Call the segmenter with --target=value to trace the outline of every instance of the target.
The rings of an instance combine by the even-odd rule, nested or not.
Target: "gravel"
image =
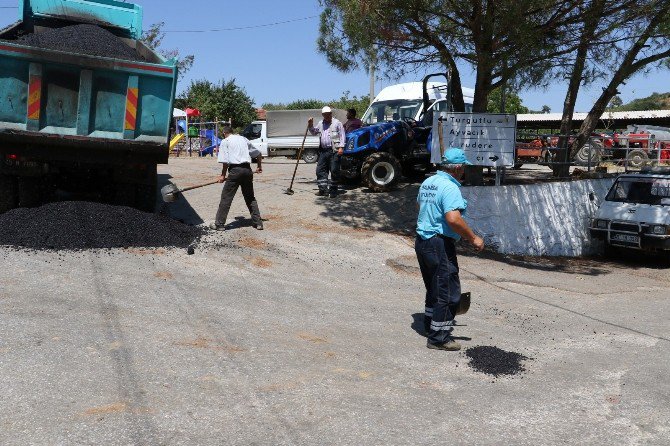
[[[188,249],[194,245],[205,232],[205,228],[186,225],[164,216],[142,212],[133,208],[88,202],[69,201],[48,204],[38,208],[22,208],[14,209],[0,215],[0,245],[33,250],[55,250],[78,251],[92,249],[119,248],[152,248],[171,247]]]
[[[494,346],[477,346],[466,349],[465,355],[470,359],[469,366],[479,372],[491,375],[498,377],[502,375],[516,375],[526,370],[520,361],[530,359],[519,353],[506,351]]]
[[[79,24],[46,30],[40,33],[23,35],[17,39],[17,43],[33,47],[62,51],[72,53],[137,61],[143,60],[134,49],[127,45],[124,41],[105,29],[95,25]]]

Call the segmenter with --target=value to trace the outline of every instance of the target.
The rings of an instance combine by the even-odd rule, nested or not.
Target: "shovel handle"
[[[206,183],[188,187],[181,189],[175,192],[179,192],[179,193],[195,189],[215,184],[219,182],[217,179],[216,181],[214,181]]]

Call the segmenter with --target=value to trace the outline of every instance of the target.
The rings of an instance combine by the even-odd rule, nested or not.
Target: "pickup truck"
[[[620,175],[610,189],[604,200],[599,206],[590,226],[591,237],[605,242],[606,252],[615,249],[630,249],[670,253],[670,167],[646,167],[640,173]],[[595,197],[591,193],[590,199],[595,202]]]
[[[57,191],[65,194],[78,193],[90,199],[131,206],[150,211],[155,207],[158,163],[167,163],[170,119],[173,108],[177,75],[176,60],[166,60],[141,42],[142,24],[142,8],[135,4],[113,0],[20,0],[19,21],[0,31],[0,200],[0,213],[16,207],[31,207],[57,198]]]
[[[315,126],[321,118],[321,109],[308,109],[306,110],[267,110],[265,121],[254,121],[241,132],[261,153],[264,157],[275,156],[295,156],[300,148],[306,133],[308,119],[313,116]],[[302,158],[307,163],[316,163],[318,156],[319,140],[318,136],[307,135],[305,142]],[[344,124],[346,120],[346,111],[338,109],[333,109],[333,116]]]

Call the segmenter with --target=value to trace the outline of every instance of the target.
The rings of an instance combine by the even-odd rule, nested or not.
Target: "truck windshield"
[[[376,102],[371,105],[363,116],[362,121],[366,124],[373,124],[377,122],[382,122],[396,120],[401,120],[404,118],[415,118],[422,104],[422,100],[400,100],[382,101]]]
[[[670,179],[654,178],[623,178],[617,180],[610,190],[606,197],[606,201],[657,205],[670,203]]]

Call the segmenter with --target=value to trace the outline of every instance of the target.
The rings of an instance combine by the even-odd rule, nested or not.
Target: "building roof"
[[[632,124],[657,124],[666,126],[670,126],[670,110],[648,110],[640,111],[604,112],[600,119],[601,123],[606,127],[619,126],[624,126]],[[519,128],[559,128],[562,117],[562,113],[538,113],[536,114],[517,114],[517,122]],[[583,120],[587,117],[588,113],[578,112],[573,114],[573,127],[580,125]]]

